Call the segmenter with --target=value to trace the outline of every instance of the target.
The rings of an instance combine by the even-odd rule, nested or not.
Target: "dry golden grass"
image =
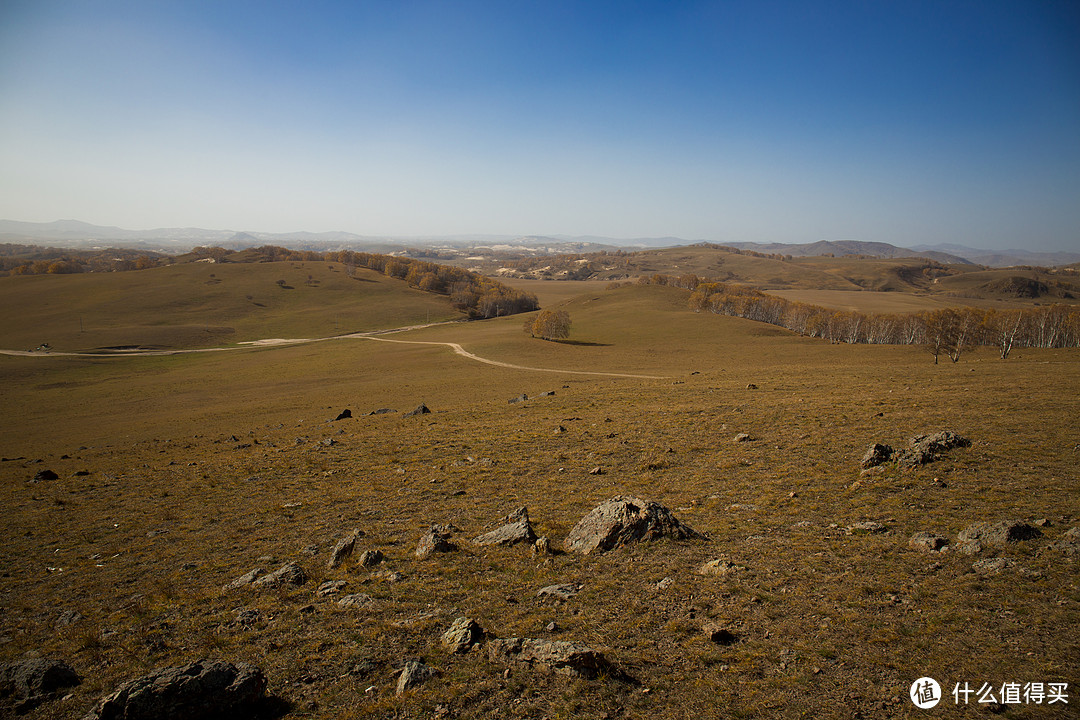
[[[352,340],[204,355],[108,359],[0,357],[0,455],[3,502],[0,656],[10,660],[30,651],[68,659],[86,680],[68,699],[44,704],[31,718],[72,717],[120,682],[158,667],[210,656],[258,663],[297,718],[431,717],[441,705],[454,717],[863,717],[916,717],[907,689],[922,674],[952,682],[1075,682],[1080,660],[1077,560],[1049,548],[1080,516],[1077,488],[1080,352],[1023,350],[1002,363],[987,349],[939,366],[919,348],[831,345],[751,322],[686,311],[686,292],[664,287],[632,286],[565,299],[578,345],[530,340],[515,317],[396,334],[397,339],[456,342],[480,356],[528,366],[663,375],[653,380],[525,371],[476,363],[441,347]],[[519,505],[527,505],[538,532],[558,542],[594,504],[618,493],[656,499],[712,540],[702,543],[661,541],[594,556],[532,557],[527,549],[479,549],[467,543]],[[517,668],[507,677],[481,654],[452,658],[439,644],[440,633],[461,614],[476,618],[491,634],[578,640],[602,651],[637,682],[571,680]],[[1043,538],[997,552],[1016,564],[997,576],[972,573],[973,556],[920,554],[906,547],[911,534],[924,529],[954,537],[970,522],[1013,518],[1052,520]],[[858,460],[871,441],[901,444],[913,434],[951,428],[974,442],[923,468],[859,476]],[[380,548],[405,579],[393,583],[356,568],[324,569],[330,546],[355,526],[366,532],[357,549]],[[302,589],[222,594],[220,586],[254,567],[274,568],[287,561],[299,561],[313,577]],[[460,551],[417,562],[412,551],[424,527],[436,522],[459,526]],[[346,611],[313,593],[321,579],[342,579],[376,600],[371,609]],[[442,672],[417,691],[396,698],[392,672],[416,656]],[[535,599],[538,588],[563,581],[585,585],[578,597],[557,607]],[[722,553],[746,569],[723,578],[701,577],[696,568]],[[1069,718],[1071,706],[1014,706],[1007,718]],[[711,619],[727,623],[739,639],[728,647],[708,643],[699,629]],[[887,524],[887,535],[846,535],[843,528],[866,519]],[[410,410],[423,400],[434,414],[362,416],[379,407]],[[241,607],[262,613],[250,628],[234,622]],[[963,717],[949,695],[933,717]],[[53,627],[64,609],[84,616],[66,629]],[[61,475],[55,482],[27,483],[43,467]],[[507,399],[548,390],[557,394],[516,405]],[[345,406],[359,417],[328,423]]]

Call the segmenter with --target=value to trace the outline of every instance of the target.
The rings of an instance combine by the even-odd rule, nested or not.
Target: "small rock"
[[[980,522],[969,525],[958,536],[957,550],[965,554],[974,554],[989,546],[1003,546],[1040,537],[1042,533],[1039,529],[1022,521],[1016,520],[1008,520],[995,523]]]
[[[674,580],[670,576],[662,579],[656,583],[655,588],[658,591],[663,591],[669,588],[674,584]]]
[[[698,574],[705,576],[714,576],[723,577],[739,571],[743,571],[748,568],[734,564],[727,558],[717,558],[706,563],[699,568]]]
[[[1067,555],[1073,555],[1080,554],[1080,527],[1073,527],[1064,533],[1059,541],[1052,546]]]
[[[71,610],[63,610],[54,624],[55,629],[66,628],[82,620],[83,616],[78,612]]]
[[[532,553],[536,555],[547,555],[551,554],[550,541],[545,535],[535,540],[532,547]]]
[[[892,447],[886,444],[878,443],[874,443],[867,450],[860,462],[860,466],[864,469],[875,467],[889,461],[893,455],[893,451]]]
[[[425,414],[429,414],[432,412],[425,404],[421,404],[413,410],[408,412],[403,415],[403,417],[411,417],[420,415]]]
[[[307,583],[307,576],[303,569],[296,563],[288,563],[277,570],[261,577],[255,580],[252,584],[257,587],[272,588],[283,587],[288,585],[295,586],[299,586]]]
[[[351,410],[347,408],[343,410],[339,414],[333,421],[337,421],[345,419],[352,418],[352,414]]]
[[[260,610],[248,608],[241,608],[236,611],[235,620],[238,625],[248,626],[253,625],[261,619],[261,615]]]
[[[255,568],[230,582],[223,587],[223,591],[227,592],[244,586],[251,585],[265,571],[261,568]]]
[[[707,623],[702,629],[704,634],[709,641],[722,645],[729,645],[734,643],[737,639],[736,635],[723,625],[719,623]]]
[[[599,475],[603,474],[603,470],[601,466],[596,466],[589,470],[589,475]]]
[[[534,543],[537,538],[532,528],[526,507],[521,507],[505,518],[505,524],[495,530],[475,538],[472,543],[480,546],[499,545],[512,545],[519,542]]]
[[[561,629],[556,622],[552,621],[545,626],[545,630],[552,633],[557,632]]]
[[[436,675],[436,671],[419,661],[413,660],[408,660],[405,664],[400,674],[395,694],[400,695],[404,693],[408,690],[419,686],[431,678]]]
[[[554,600],[558,602],[564,602],[573,598],[581,589],[582,585],[568,584],[557,584],[544,587],[537,592],[537,597],[543,599]]]
[[[851,535],[881,534],[888,532],[888,527],[879,522],[873,521],[864,521],[851,525],[846,528],[846,534]]]
[[[371,606],[374,602],[372,597],[363,593],[356,593],[343,596],[336,603],[343,608],[362,608]]]
[[[375,574],[375,577],[390,583],[395,583],[400,582],[406,579],[405,575],[397,571],[386,570]]]
[[[736,443],[740,443],[749,442],[754,439],[747,433],[743,432],[738,434],[732,439]]]
[[[524,392],[522,394],[516,397],[509,400],[508,403],[511,404],[519,403],[527,401],[529,398]]]
[[[425,559],[437,552],[450,552],[456,550],[458,547],[449,541],[450,533],[444,530],[441,526],[435,525],[430,528],[428,532],[421,537],[416,548],[415,555],[418,559]]]
[[[358,560],[358,566],[366,568],[377,566],[385,560],[384,554],[379,550],[375,549],[362,552]]]
[[[319,597],[325,597],[340,593],[347,585],[346,581],[340,580],[327,580],[319,585],[316,591],[316,595]]]
[[[327,569],[334,569],[341,565],[353,552],[358,539],[362,534],[358,529],[354,529],[353,531],[337,542],[331,551],[330,557],[327,563]]]
[[[927,532],[916,532],[909,540],[909,548],[924,552],[937,552],[948,544],[947,538]]]
[[[35,483],[43,481],[50,481],[58,479],[58,474],[51,470],[45,469],[37,472],[30,482]]]
[[[976,561],[972,565],[972,570],[978,574],[983,575],[996,575],[1014,564],[1006,558],[996,557],[994,558],[986,558]]]
[[[459,654],[467,653],[473,645],[482,642],[485,634],[480,625],[470,618],[459,616],[442,636],[442,642],[452,653]]]

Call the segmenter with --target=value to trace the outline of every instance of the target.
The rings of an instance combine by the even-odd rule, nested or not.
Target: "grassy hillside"
[[[307,345],[164,357],[0,357],[0,500],[8,510],[0,530],[0,662],[33,653],[67,659],[85,679],[66,699],[46,702],[28,718],[78,718],[104,693],[150,669],[209,657],[256,663],[291,718],[489,717],[905,717],[916,713],[906,696],[913,679],[938,678],[947,694],[934,717],[966,717],[949,695],[954,682],[1069,682],[1080,663],[1077,558],[1053,547],[1080,520],[1075,419],[1080,411],[1080,351],[1017,350],[1005,363],[983,349],[936,367],[922,348],[834,345],[742,319],[686,311],[686,290],[634,285],[558,299],[574,320],[569,343],[544,342],[522,333],[520,316],[444,326],[388,336],[400,340],[456,343],[484,358],[556,371],[532,371],[481,364],[440,347],[341,338]],[[596,555],[532,555],[527,548],[482,549],[468,542],[522,504],[557,549],[575,522],[600,501],[620,493],[656,500],[711,539],[701,542],[660,540]],[[482,651],[452,656],[438,638],[460,616],[474,617],[490,634],[580,642],[604,653],[626,676],[584,680],[492,663]],[[907,542],[919,530],[955,538],[970,522],[1046,518],[1041,537],[974,555],[916,552]],[[925,467],[860,473],[859,459],[872,441],[904,446],[910,436],[946,428],[973,440]],[[293,560],[312,576],[301,588],[223,592],[222,586],[256,566],[272,570]],[[364,531],[357,550],[380,549],[388,559],[376,569],[325,566],[332,545],[354,527]],[[412,551],[431,523],[453,523],[458,550],[418,561]],[[417,657],[440,673],[416,690],[395,696],[396,670]],[[373,599],[363,610],[345,609],[315,589],[331,578]],[[1073,707],[1011,706],[1004,717],[1065,719]],[[581,584],[579,595],[558,605],[537,598],[539,588],[558,583]],[[724,577],[703,577],[697,568],[721,556],[739,568]],[[712,643],[701,630],[714,621],[735,635],[730,644]],[[285,277],[297,290],[278,290],[270,273],[267,292],[298,293],[313,265]],[[574,370],[661,375],[653,379],[575,374]],[[881,534],[845,531],[863,520],[882,523]],[[422,401],[432,414],[402,417]],[[57,624],[64,611],[80,615],[72,624]],[[44,468],[59,479],[30,482]],[[331,423],[345,406],[357,417]],[[377,407],[400,412],[368,416]]]
[[[270,337],[309,337],[402,326],[416,323],[462,318],[445,297],[409,288],[404,282],[360,267],[352,278],[335,262],[278,262],[255,264],[184,264],[120,273],[65,275],[17,276],[0,278],[0,303],[6,310],[0,318],[0,348],[25,350],[46,342],[61,351],[127,346],[174,348],[214,346]]]

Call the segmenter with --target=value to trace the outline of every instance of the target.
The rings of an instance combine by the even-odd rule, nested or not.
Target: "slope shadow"
[[[578,346],[589,346],[604,347],[611,346],[611,343],[603,343],[575,340],[559,339],[550,340],[557,343]]]

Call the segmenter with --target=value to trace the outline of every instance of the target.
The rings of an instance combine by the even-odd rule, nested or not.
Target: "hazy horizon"
[[[684,238],[692,241],[786,243],[852,240],[908,247],[949,243],[993,250],[1080,251],[1080,9],[1068,2],[832,2],[547,3],[437,2],[368,3],[30,2],[15,0],[0,7],[0,218],[47,223],[63,218],[131,229],[194,227],[268,233],[340,231],[370,236],[516,235]]]

